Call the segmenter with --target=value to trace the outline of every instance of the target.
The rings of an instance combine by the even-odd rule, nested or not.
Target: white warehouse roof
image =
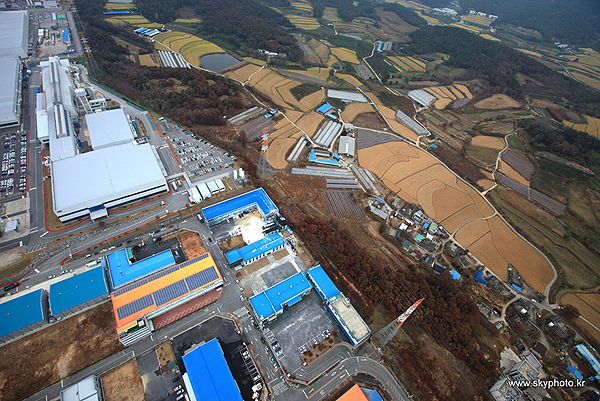
[[[0,57],[7,56],[27,57],[28,29],[28,24],[27,11],[0,11],[0,26],[2,27],[0,30]]]
[[[134,137],[130,125],[122,109],[115,109],[86,115],[85,117],[89,133],[92,149],[97,150],[105,147],[134,142]]]
[[[0,57],[0,71],[2,71],[2,78],[0,81],[0,125],[15,124],[19,122],[20,114],[17,101],[20,97],[20,87],[19,78],[20,64],[19,59],[15,56],[10,57]]]
[[[52,180],[54,209],[59,218],[66,214],[104,204],[111,207],[109,203],[139,194],[141,198],[145,192],[162,186],[166,190],[166,182],[150,144],[137,145],[130,144],[105,148],[52,162]]]

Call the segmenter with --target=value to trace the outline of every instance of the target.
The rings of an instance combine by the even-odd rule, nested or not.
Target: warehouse
[[[66,388],[60,392],[60,401],[103,401],[100,378],[94,374]]]
[[[257,189],[202,209],[204,215],[210,226],[218,224],[227,219],[250,209],[257,208],[263,216],[267,216],[271,214],[279,211],[273,202],[266,193],[262,187]]]
[[[151,275],[138,280],[113,292],[111,296],[119,340],[127,346],[151,334],[153,330],[161,327],[185,316],[205,306],[206,302],[198,302],[199,298],[213,291],[217,294],[209,298],[211,302],[217,299],[224,281],[212,257],[208,252],[200,256],[175,266],[165,268]],[[176,314],[165,319],[163,315],[176,309]]]
[[[154,195],[168,191],[168,186],[157,160],[155,149],[148,144],[136,145],[131,144],[109,147],[52,162],[52,192],[54,211],[62,223],[89,215],[93,220],[108,216],[107,209]]]
[[[341,136],[339,141],[338,154],[345,155],[345,156],[354,157],[355,155],[355,142],[356,144],[355,138],[348,136]]]
[[[135,260],[130,248],[125,248],[110,254],[107,257],[110,279],[113,290],[130,283],[141,278],[149,275],[159,270],[176,265],[171,248],[138,261]]]
[[[271,321],[275,319],[278,315],[282,314],[285,306],[290,307],[298,302],[307,294],[311,291],[312,287],[302,272],[299,272],[262,292],[250,298],[250,302],[260,322]]]
[[[182,358],[186,373],[182,376],[192,400],[215,401],[225,400],[232,401],[242,401],[241,393],[224,356],[223,351],[217,339],[215,338],[205,343],[203,343],[188,351]]]
[[[276,251],[284,248],[285,244],[284,240],[280,233],[274,233],[253,243],[226,253],[226,257],[231,267],[235,267],[242,264],[244,265],[252,263]]]
[[[23,58],[27,57],[28,39],[28,20],[26,11],[0,11],[0,25],[2,28],[0,31],[0,57],[9,56],[15,57],[14,56]]]
[[[20,122],[21,82],[21,64],[18,58],[14,56],[8,56],[6,57],[0,57],[0,69],[3,73],[3,78],[0,82],[0,127],[18,124]]]
[[[135,139],[131,127],[123,110],[121,109],[115,109],[86,115],[85,118],[87,125],[92,148],[96,150],[112,146],[132,143]]]
[[[50,285],[49,296],[50,313],[54,319],[64,317],[86,308],[94,305],[109,298],[109,288],[103,267],[98,267],[91,270],[78,274],[74,276]]]
[[[45,325],[48,318],[48,305],[47,294],[45,290],[39,289],[0,304],[0,344],[18,337],[25,334],[30,331]]]

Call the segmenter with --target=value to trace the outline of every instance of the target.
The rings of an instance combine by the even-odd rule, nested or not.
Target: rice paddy
[[[342,21],[339,17],[337,12],[337,8],[331,7],[325,7],[323,14],[323,19],[333,22],[338,22]]]
[[[121,15],[117,16],[111,16],[105,20],[114,25],[121,26],[127,25],[127,24],[135,26],[142,26],[139,24],[148,24],[150,23],[147,19],[140,15]],[[158,25],[159,27],[162,25]]]
[[[482,30],[482,29],[464,24],[457,23],[453,23],[449,25],[451,26],[467,30],[467,31],[478,34],[483,31]]]
[[[134,9],[135,5],[131,3],[108,3],[103,7],[107,10],[112,11],[117,11]]]
[[[196,23],[200,23],[201,21],[200,19],[194,18],[177,18],[174,22],[174,23],[191,24]]]
[[[477,15],[466,15],[461,18],[465,21],[479,25],[489,27],[494,20],[494,19],[489,18]]]
[[[579,54],[569,57],[572,61],[568,64],[568,68],[576,79],[596,89],[600,90],[600,54],[592,49],[583,49],[591,54]]]
[[[292,7],[301,11],[305,11],[311,13],[312,13],[313,9],[312,5],[308,2],[304,1],[299,1],[295,2],[292,2],[290,3]]]
[[[407,72],[413,72],[417,71],[420,72],[424,72],[426,65],[424,62],[409,56],[391,56],[386,58],[396,66],[402,71]]]
[[[499,41],[501,40],[491,35],[487,34],[480,34],[480,35],[482,38],[494,41]]]
[[[216,53],[224,53],[223,49],[216,45],[210,42],[193,35],[175,31],[164,33],[154,37],[155,41],[169,47],[174,51],[179,53],[191,64],[197,67],[200,66],[199,58],[205,54]]]
[[[344,61],[349,62],[355,64],[360,64],[360,63],[356,56],[356,52],[355,51],[340,47],[336,47],[338,48],[332,48],[330,49],[333,54],[341,61]]]
[[[540,53],[532,51],[525,49],[518,48],[515,50],[517,50],[523,53],[527,54],[531,56],[539,57],[543,57],[542,56]]]
[[[320,27],[320,25],[315,18],[295,15],[286,15],[286,16],[290,22],[300,29],[309,30],[314,30]]]
[[[586,121],[587,119],[587,124],[577,124],[564,120],[563,123],[566,126],[582,132],[584,132],[599,139],[600,139],[600,119],[585,115]]]

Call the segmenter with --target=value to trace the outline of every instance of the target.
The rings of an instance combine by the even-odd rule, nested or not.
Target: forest
[[[102,8],[102,1],[76,0],[78,11],[85,28],[86,35],[99,69],[94,77],[104,84],[129,98],[173,119],[190,128],[200,125],[225,125],[224,115],[230,116],[246,109],[248,102],[241,91],[240,87],[225,78],[197,70],[154,67],[147,67],[136,64],[127,57],[128,50],[116,43],[112,37],[106,34],[106,31],[140,47],[147,52],[152,51],[152,45],[146,41],[131,33],[125,28],[115,27],[103,20],[101,16]]]
[[[596,0],[556,0],[543,2],[534,0],[461,0],[460,4],[462,8],[458,13],[467,14],[471,9],[499,16],[498,20],[493,24],[500,24],[504,23],[536,30],[547,40],[559,40],[578,46],[590,46],[600,51],[600,3]],[[449,2],[441,0],[419,0],[422,4],[432,7],[446,7]]]
[[[394,12],[399,18],[412,25],[419,28],[422,28],[428,25],[427,21],[410,8],[401,5],[397,3],[389,3],[385,2],[383,6],[383,11],[389,11]]]
[[[365,17],[380,21],[380,18],[377,14],[373,2],[362,0],[357,0],[358,5],[354,5],[354,0],[311,0],[313,7],[313,15],[318,18],[321,18],[325,7],[333,7],[337,8],[338,15],[344,22],[351,22],[354,18],[361,17]]]
[[[488,81],[495,93],[503,93],[518,99],[523,99],[527,96],[534,96],[561,102],[564,97],[574,105],[576,110],[587,114],[600,117],[600,93],[584,85],[558,73],[526,55],[499,43],[487,40],[462,29],[444,26],[428,26],[409,34],[412,40],[404,50],[408,53],[416,54],[447,53],[451,57],[443,63],[449,66],[466,70],[469,74],[461,79],[471,79],[478,78]],[[528,82],[522,85],[516,80],[519,73],[541,82],[543,86]]]

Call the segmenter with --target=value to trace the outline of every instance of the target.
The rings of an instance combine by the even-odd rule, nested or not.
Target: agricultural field
[[[500,39],[493,36],[489,34],[485,33],[484,34],[480,34],[479,36],[485,39],[493,41],[500,41]]]
[[[440,20],[430,16],[422,12],[418,12],[419,15],[428,22],[429,25],[444,25]]]
[[[151,27],[146,25],[153,25],[147,19],[140,15],[116,15],[118,16],[113,16],[106,18],[106,21],[114,25],[121,26],[127,25],[138,26]],[[162,25],[158,24],[154,24],[160,28]]]
[[[111,11],[118,11],[135,9],[135,5],[132,3],[106,3],[104,6],[105,9]]]
[[[600,90],[600,53],[586,47],[584,50],[590,53],[589,55],[583,54],[579,54],[568,57],[573,60],[567,66],[576,79],[596,89]]]
[[[353,85],[357,87],[359,87],[363,85],[363,83],[353,76],[348,74],[337,74],[338,77]]]
[[[566,293],[560,299],[560,305],[571,305],[575,307],[579,310],[581,318],[577,319],[577,324],[585,330],[600,345],[600,331],[596,328],[600,327],[600,294],[588,293],[589,294]],[[587,322],[582,319],[583,317]]]
[[[297,2],[292,2],[290,3],[293,8],[310,13],[312,13],[313,9],[312,4],[308,2],[304,1],[295,1]]]
[[[355,51],[340,47],[335,47],[337,48],[330,48],[330,50],[340,61],[344,61],[349,62],[355,64],[360,64],[359,60],[357,58],[356,53]]]
[[[385,58],[396,66],[402,71],[409,72],[424,72],[426,65],[423,61],[417,59],[409,56],[390,56]]]
[[[453,22],[450,26],[459,28],[464,29],[472,33],[479,34],[483,31],[481,30],[483,29],[472,26],[464,24],[454,23]]]
[[[151,54],[142,54],[144,55],[139,55],[139,60],[141,65],[148,66],[159,66],[161,65],[154,61],[154,60],[151,56]]]
[[[300,29],[307,30],[314,30],[319,28],[320,26],[319,22],[315,18],[311,17],[302,16],[294,15],[286,15],[286,16],[290,22]]]
[[[437,99],[434,104],[435,108],[439,110],[445,109],[445,108],[456,100],[461,99],[468,98],[468,99],[472,98],[472,95],[468,89],[463,85],[452,85],[448,86],[436,86],[425,88],[423,89],[432,95]]]
[[[243,59],[248,62],[254,64],[261,66],[267,63],[266,62],[266,61],[258,59],[251,57],[244,57]]]
[[[201,22],[201,20],[197,18],[178,18],[173,22],[176,24],[196,24]]]
[[[487,27],[489,27],[494,20],[493,19],[477,15],[465,15],[461,17],[463,20],[474,24],[481,25]]]
[[[356,117],[357,116],[362,113],[370,113],[375,111],[373,107],[367,103],[352,103],[346,107],[342,113],[342,119],[346,122],[353,122]]]
[[[338,219],[354,216],[361,221],[367,221],[366,217],[362,209],[354,199],[351,193],[347,191],[324,191],[322,194],[325,201],[331,214]]]
[[[325,7],[323,14],[323,19],[333,22],[338,22],[343,21],[338,17],[337,8],[333,7]]]
[[[136,358],[128,362],[109,372],[102,377],[102,388],[105,401],[117,401],[121,400],[136,401],[142,401],[145,399],[144,394],[144,386]]]
[[[474,107],[480,109],[497,110],[502,109],[513,108],[517,108],[521,107],[521,104],[513,99],[509,96],[501,94],[496,94],[489,97],[474,104]]]
[[[216,45],[210,42],[200,38],[194,35],[176,31],[170,31],[172,32],[162,33],[154,37],[155,41],[162,44],[179,53],[192,65],[198,67],[200,66],[200,57],[206,54],[215,53],[224,53],[223,49]]]
[[[416,133],[407,127],[395,120],[396,111],[384,105],[379,98],[372,93],[368,92],[364,94],[375,104],[385,119],[387,123],[392,129],[394,131],[401,135],[413,140],[416,140],[418,136]]]
[[[520,48],[516,48],[516,50],[517,50],[528,55],[535,57],[540,57],[541,59],[542,55],[540,53],[533,51],[525,49]]]
[[[497,150],[501,150],[505,147],[505,143],[503,138],[480,135],[473,138],[471,144],[474,146],[489,148]]]
[[[582,132],[585,132],[590,135],[600,139],[600,119],[585,115],[586,121],[587,119],[587,124],[578,124],[570,122],[566,120],[563,120],[563,124],[566,126]]]
[[[275,138],[269,145],[267,152],[271,166],[275,169],[280,170],[285,169],[287,162],[285,157],[287,153],[295,144],[297,140],[292,138]]]
[[[289,72],[294,73],[304,74],[305,75],[326,81],[329,76],[331,69],[330,67],[311,67],[306,70],[288,70]]]

